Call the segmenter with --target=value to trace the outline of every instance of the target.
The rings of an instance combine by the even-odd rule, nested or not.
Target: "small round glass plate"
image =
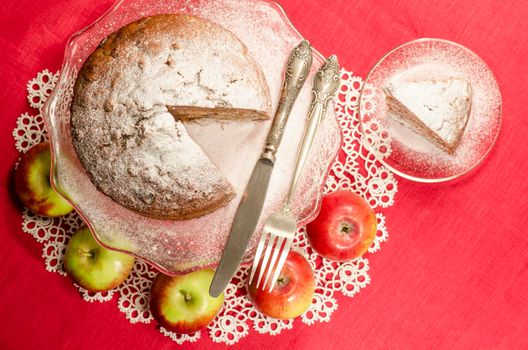
[[[235,213],[255,164],[261,153],[272,121],[239,123],[186,123],[186,131],[219,168],[237,191],[237,196],[223,208],[204,216],[189,220],[175,221],[151,219],[120,206],[95,188],[80,163],[72,143],[70,127],[70,106],[73,96],[73,87],[78,73],[87,57],[109,34],[126,24],[144,17],[164,13],[175,13],[196,15],[221,25],[238,36],[261,67],[270,88],[273,108],[277,108],[282,82],[282,72],[289,53],[303,38],[291,24],[280,6],[269,0],[191,0],[185,1],[163,0],[119,0],[103,17],[71,37],[67,44],[60,78],[52,94],[42,109],[52,148],[52,186],[72,203],[98,241],[106,247],[132,254],[148,262],[162,272],[174,275],[218,265]],[[341,134],[334,109],[329,107],[328,115],[323,121],[317,134],[293,203],[293,212],[300,226],[312,221],[319,212],[326,176],[341,146]],[[266,219],[281,206],[285,200],[306,121],[311,98],[311,78],[325,59],[316,50],[310,74],[293,108],[286,127],[256,232],[260,232]],[[251,261],[260,235],[254,234],[245,255],[244,262]]]
[[[395,173],[410,180],[429,183],[447,181],[460,177],[475,168],[486,156],[492,148],[497,138],[501,123],[501,97],[498,85],[491,70],[475,53],[460,45],[446,40],[425,38],[409,42],[394,49],[383,56],[368,74],[360,96],[360,121],[363,139],[362,140],[366,147],[379,157],[380,161]],[[453,154],[449,154],[394,120],[389,114],[386,106],[384,89],[395,77],[412,68],[435,65],[445,67],[454,74],[470,83],[472,91],[472,107],[465,131],[457,148]],[[386,142],[373,142],[370,136],[373,132],[381,134]]]

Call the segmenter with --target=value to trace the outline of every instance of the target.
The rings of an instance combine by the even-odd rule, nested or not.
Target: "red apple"
[[[224,297],[223,293],[214,299],[209,294],[209,287],[212,281],[214,275],[214,271],[210,269],[205,269],[183,275],[172,277],[159,273],[153,283],[150,294],[150,309],[154,318],[161,326],[170,331],[177,333],[184,333],[188,334],[193,333],[207,326],[216,316],[223,306]]]
[[[307,225],[306,230],[308,239],[313,249],[322,256],[329,259],[339,261],[348,261],[363,255],[371,245],[376,235],[377,227],[377,220],[374,211],[366,201],[361,197],[353,192],[347,191],[337,191],[323,197],[320,214],[314,221]]]
[[[54,217],[65,215],[72,211],[73,207],[61,196],[55,192],[50,183],[50,176],[51,156],[49,147],[49,143],[45,142],[36,145],[23,155],[16,171],[15,178],[15,188],[19,198],[25,206],[34,212],[43,216]]]
[[[134,265],[134,257],[123,253],[107,249],[99,245],[92,235],[89,228],[85,227],[78,230],[70,239],[67,245],[64,257],[64,268],[68,275],[80,286],[90,291],[99,292],[109,290],[114,288],[121,284],[129,275]]]
[[[255,277],[252,282],[247,287],[249,297],[254,306],[262,313],[270,317],[281,319],[289,319],[297,317],[306,311],[311,304],[315,288],[315,278],[311,267],[307,260],[299,253],[291,251],[287,258],[280,274],[271,292],[269,290],[269,282],[264,289],[262,285],[256,288],[257,278]],[[255,275],[258,276],[258,270]]]

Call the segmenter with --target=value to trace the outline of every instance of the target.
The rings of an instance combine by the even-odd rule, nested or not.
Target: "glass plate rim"
[[[502,93],[499,85],[494,75],[492,74],[496,84],[499,94],[498,126],[495,134],[493,140],[486,151],[479,160],[462,172],[447,177],[431,178],[425,178],[407,174],[393,167],[382,157],[376,156],[378,160],[392,172],[403,178],[414,182],[425,183],[439,183],[451,181],[463,177],[474,170],[482,164],[494,147],[500,134],[502,127]],[[359,121],[359,126],[362,137],[366,136],[363,124],[362,111],[361,105],[363,98],[363,91],[367,85],[371,76],[382,63],[384,60],[395,52],[407,46],[422,42],[439,42],[455,46],[466,51],[479,59],[490,72],[493,72],[487,63],[478,55],[475,52],[463,45],[449,40],[440,38],[424,37],[403,43],[388,51],[379,59],[369,71],[361,88],[358,105]],[[361,143],[371,152],[377,156],[377,152],[367,143]]]

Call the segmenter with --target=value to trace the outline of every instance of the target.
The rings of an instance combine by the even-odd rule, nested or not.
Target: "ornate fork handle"
[[[338,58],[334,55],[328,58],[314,76],[312,90],[313,98],[309,109],[308,118],[308,123],[305,128],[297,158],[296,165],[285,207],[286,211],[290,208],[299,180],[301,176],[318,128],[327,111],[330,100],[332,99],[340,84]]]
[[[287,64],[279,103],[271,128],[268,134],[264,151],[261,157],[266,158],[274,163],[276,158],[276,153],[282,138],[283,132],[294,103],[307,77],[312,64],[312,53],[311,46],[308,41],[303,40],[298,46],[294,48],[289,57]]]

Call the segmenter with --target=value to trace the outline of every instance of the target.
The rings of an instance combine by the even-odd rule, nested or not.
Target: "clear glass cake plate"
[[[52,186],[70,201],[100,243],[108,248],[125,252],[144,260],[166,274],[179,274],[217,265],[229,233],[235,212],[252,170],[260,154],[271,122],[188,123],[184,125],[192,137],[235,187],[237,195],[228,205],[208,215],[191,220],[175,221],[151,219],[123,207],[96,189],[89,179],[78,159],[72,143],[70,128],[70,108],[76,76],[85,60],[103,39],[123,25],[144,17],[164,13],[182,13],[196,15],[214,22],[235,33],[246,46],[265,74],[272,95],[273,109],[277,106],[284,64],[291,49],[303,39],[290,22],[280,6],[272,1],[221,0],[217,1],[124,0],[116,2],[111,9],[94,23],[73,35],[68,41],[60,76],[55,89],[43,108],[43,115],[50,139],[52,152]],[[331,107],[318,132],[294,201],[294,212],[300,226],[310,222],[318,214],[326,176],[341,146],[341,134],[335,113]],[[281,206],[285,199],[304,127],[311,98],[311,76],[300,94],[291,114],[278,154],[268,193],[256,232],[260,231],[266,218]],[[253,255],[258,237],[255,233],[245,256],[245,262],[249,262]],[[314,50],[314,63],[311,71],[312,75],[323,62],[323,56]]]

